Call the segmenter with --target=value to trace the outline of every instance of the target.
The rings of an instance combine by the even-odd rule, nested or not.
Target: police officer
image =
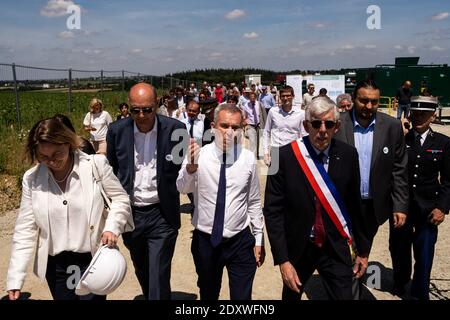
[[[438,105],[437,97],[416,96],[411,98],[411,114],[409,119],[413,127],[405,135],[408,153],[409,193],[409,215],[402,231],[390,245],[402,246],[404,254],[393,261],[394,279],[395,283],[394,288],[396,294],[401,295],[404,291],[404,287],[409,281],[411,273],[411,244],[413,247],[415,264],[411,290],[412,299],[429,300],[429,286],[435,247],[438,231],[438,225],[442,223],[450,207],[450,138],[442,134],[433,131],[430,127],[435,118],[435,112]]]

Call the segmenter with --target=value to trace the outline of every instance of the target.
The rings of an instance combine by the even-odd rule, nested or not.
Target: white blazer
[[[22,289],[28,265],[35,251],[33,272],[44,281],[45,279],[49,248],[49,215],[51,211],[51,205],[48,201],[49,184],[49,171],[46,165],[38,164],[26,172],[23,177],[22,188],[22,195],[20,209],[16,223],[12,241],[11,256],[7,277],[7,290]],[[129,197],[114,173],[105,156],[101,155],[95,155],[95,161],[105,192],[111,199],[112,205],[107,217],[104,216],[104,202],[97,184],[94,180],[91,161],[91,157],[80,151],[76,151],[74,156],[79,158],[79,168],[81,185],[83,192],[80,196],[80,201],[84,203],[89,228],[91,252],[93,256],[100,245],[101,234],[105,231],[109,231],[118,236],[123,232],[133,231],[134,227],[132,220],[130,202]]]

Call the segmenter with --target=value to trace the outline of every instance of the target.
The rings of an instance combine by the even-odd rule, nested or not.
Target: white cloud
[[[414,46],[409,46],[407,49],[408,53],[410,54],[414,54],[416,49],[416,47]]]
[[[228,12],[225,16],[226,19],[231,20],[232,20],[244,17],[246,15],[245,11],[244,11],[240,9],[235,9],[230,12]]]
[[[168,58],[164,58],[163,61],[164,62],[172,62],[175,60],[171,57],[166,57]]]
[[[13,53],[15,51],[12,47],[4,45],[0,45],[0,53],[6,52],[9,53]]]
[[[142,49],[140,48],[135,48],[131,50],[132,55],[133,54],[137,54],[142,53]]]
[[[439,46],[432,46],[430,49],[430,51],[434,51],[439,52],[445,51],[446,49]]]
[[[355,46],[348,44],[343,46],[340,48],[343,50],[351,50],[355,49]]]
[[[218,58],[223,56],[223,54],[219,52],[213,52],[209,54],[209,58]]]
[[[432,15],[432,20],[437,21],[443,20],[448,18],[449,16],[449,12],[442,12],[437,14],[433,16]]]
[[[364,48],[367,49],[374,49],[378,46],[369,44],[368,45],[364,45]]]
[[[318,23],[313,24],[313,27],[319,29],[324,28],[327,26],[323,23],[318,22]]]
[[[395,44],[394,49],[399,50],[403,50],[403,46],[400,45],[396,45]]]
[[[242,38],[247,39],[254,39],[258,38],[259,35],[255,32],[251,32],[249,33],[244,33],[242,37]]]
[[[42,16],[49,17],[59,17],[67,15],[67,8],[72,5],[76,5],[73,1],[69,0],[49,0],[44,8],[41,9],[40,13]]]
[[[63,31],[59,33],[58,36],[59,37],[63,39],[67,39],[74,38],[75,36],[73,32],[71,31]]]

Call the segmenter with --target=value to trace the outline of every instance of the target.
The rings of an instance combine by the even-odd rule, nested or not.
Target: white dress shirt
[[[264,154],[269,154],[270,146],[275,147],[280,147],[300,138],[301,137],[307,135],[307,133],[304,129],[303,125],[303,121],[305,118],[305,111],[298,106],[292,106],[292,108],[289,112],[285,112],[281,106],[279,107],[271,108],[268,114],[263,134],[263,142]]]
[[[205,130],[204,125],[204,116],[203,114],[199,114],[197,118],[194,120],[193,127],[193,139],[194,137],[196,143],[200,146],[202,146],[202,142],[204,130]],[[187,129],[188,133],[190,132],[191,124],[188,117],[179,120],[185,124]]]
[[[414,134],[417,140],[417,136],[420,135],[420,142],[422,147],[424,142],[425,141],[430,130],[429,128],[428,130],[421,134],[417,133],[419,132],[414,131]]]
[[[226,196],[223,238],[230,238],[242,231],[251,224],[253,234],[256,240],[256,245],[263,245],[263,236],[264,222],[261,205],[259,182],[254,154],[248,150],[238,146],[236,154],[236,160],[233,164],[234,155],[227,153],[226,180]],[[186,158],[178,175],[177,184],[178,191],[184,194],[194,192],[195,208],[192,223],[196,229],[211,235],[214,221],[215,210],[222,158],[222,152],[214,142],[203,147],[200,151],[198,163],[198,169],[194,174],[189,174],[186,169]]]
[[[306,107],[312,100],[316,95],[315,94],[311,95],[309,92],[305,92],[307,93],[303,94],[303,105]]]
[[[181,109],[179,108],[184,108],[185,106],[184,97],[180,97],[182,98],[177,98],[178,102],[178,108]]]
[[[133,194],[131,201],[132,205],[139,207],[159,203],[159,199],[157,189],[157,123],[155,120],[155,124],[152,130],[146,133],[140,132],[135,123],[134,126],[134,153],[135,175]]]
[[[67,178],[65,192],[62,191],[51,173],[49,175],[49,194],[48,192],[49,213],[50,236],[49,249],[49,255],[54,256],[64,251],[68,251],[82,253],[91,252],[88,222],[84,202],[80,201],[80,197],[83,193],[80,179],[79,164],[79,158],[74,156],[74,163],[72,171]]]

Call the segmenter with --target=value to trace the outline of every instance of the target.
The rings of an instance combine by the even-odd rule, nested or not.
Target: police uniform
[[[405,285],[409,280],[411,273],[411,244],[413,247],[415,264],[411,290],[411,296],[416,299],[429,300],[429,286],[435,247],[438,232],[437,226],[429,222],[429,216],[433,209],[438,208],[448,215],[450,207],[450,138],[442,134],[435,132],[430,128],[423,142],[420,142],[418,136],[423,137],[412,128],[405,136],[407,146],[408,156],[409,191],[409,213],[406,223],[395,244],[404,246],[403,254],[395,264],[393,260],[394,277],[397,287]],[[430,97],[413,97],[411,101],[411,110],[435,111],[438,99]]]

